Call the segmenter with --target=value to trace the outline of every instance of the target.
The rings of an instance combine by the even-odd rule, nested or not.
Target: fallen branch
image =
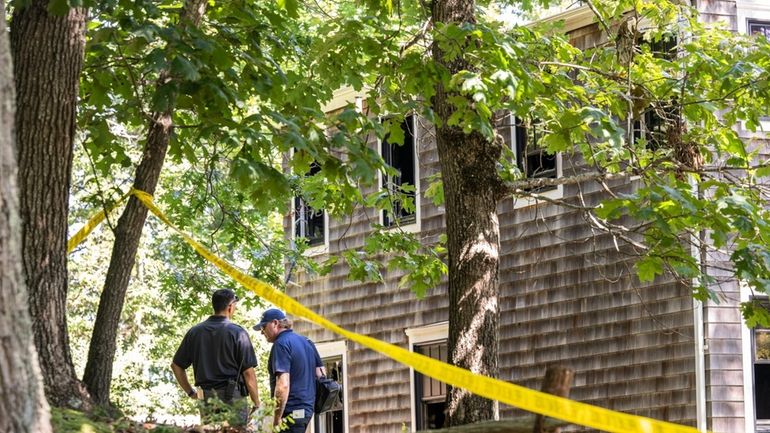
[[[536,421],[536,416],[532,415],[527,415],[518,418],[494,421],[489,421],[453,427],[434,430],[430,430],[431,433],[531,433]],[[548,429],[556,428],[569,425],[565,422],[549,418],[547,418],[543,425]]]

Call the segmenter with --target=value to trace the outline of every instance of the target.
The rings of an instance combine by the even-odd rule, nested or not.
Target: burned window
[[[309,246],[316,246],[325,244],[325,213],[323,209],[315,209],[308,205],[302,197],[298,196],[294,198],[294,208],[295,222],[294,233],[296,238],[305,238]],[[316,174],[320,171],[320,166],[314,162],[306,176],[312,176]]]
[[[541,144],[542,131],[539,127],[539,122],[531,120],[527,121],[520,118],[515,118],[514,125],[514,141],[513,145],[516,157],[516,162],[518,167],[526,178],[557,178],[557,158],[555,154],[548,154]],[[541,191],[551,189],[555,187],[545,187],[538,190]]]
[[[340,397],[331,410],[321,414],[317,414],[314,418],[314,431],[317,433],[344,433],[344,387]],[[343,361],[341,356],[324,358],[323,362],[327,377],[330,377],[339,383],[344,385],[343,380]]]
[[[395,144],[388,141],[387,134],[381,144],[381,154],[385,163],[397,171],[397,175],[383,174],[383,188],[390,192],[391,198],[392,212],[383,209],[383,223],[386,228],[396,225],[408,225],[416,222],[416,213],[414,208],[417,206],[415,190],[417,169],[416,163],[415,132],[416,120],[414,115],[406,116],[401,126],[404,136],[404,141],[402,145]],[[403,204],[404,199],[411,200],[412,205],[407,208]]]
[[[446,384],[435,379],[415,372],[415,380],[414,384],[415,388],[416,424],[416,430],[424,430],[437,429],[445,427],[446,413],[447,388]],[[447,344],[446,340],[414,345],[415,352],[443,362],[447,362]]]
[[[633,135],[634,141],[645,140],[647,149],[655,150],[664,146],[668,141],[670,129],[680,127],[680,112],[675,100],[668,101],[652,101],[633,121]],[[673,36],[663,37],[656,41],[640,41],[638,45],[648,48],[653,57],[671,61],[675,59],[677,54],[677,39]],[[640,86],[633,97],[643,101],[646,96],[644,91]]]
[[[662,103],[657,102],[651,104],[634,122],[633,136],[635,141],[644,139],[646,143],[646,147],[651,150],[656,150],[664,146],[667,142],[672,128],[680,127],[680,114],[675,102],[670,103],[666,102]]]

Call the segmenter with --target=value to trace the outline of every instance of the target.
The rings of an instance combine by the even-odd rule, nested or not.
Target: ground
[[[125,418],[113,419],[98,415],[84,413],[68,409],[52,408],[52,422],[54,433],[240,433],[244,431],[226,427],[215,429],[204,429],[200,427],[184,427],[169,425],[163,425],[151,423],[139,423]]]

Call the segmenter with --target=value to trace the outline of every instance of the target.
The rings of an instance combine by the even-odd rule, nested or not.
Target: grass
[[[51,413],[51,419],[54,433],[113,433],[114,431],[111,426],[103,422],[92,420],[84,413],[69,409],[52,408]]]
[[[51,420],[54,433],[143,433],[147,432],[158,433],[181,433],[182,429],[172,426],[167,426],[153,425],[148,430],[144,425],[122,418],[117,420],[113,420],[84,413],[69,409],[55,408],[51,408]]]

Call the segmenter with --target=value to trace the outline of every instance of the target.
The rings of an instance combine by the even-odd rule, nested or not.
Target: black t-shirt
[[[254,349],[248,334],[245,329],[233,323],[224,316],[211,316],[206,320],[194,326],[187,332],[172,361],[180,367],[185,369],[192,365],[194,370],[195,385],[205,389],[213,389],[225,387],[228,379],[237,379],[240,373],[247,368],[258,366]]]

